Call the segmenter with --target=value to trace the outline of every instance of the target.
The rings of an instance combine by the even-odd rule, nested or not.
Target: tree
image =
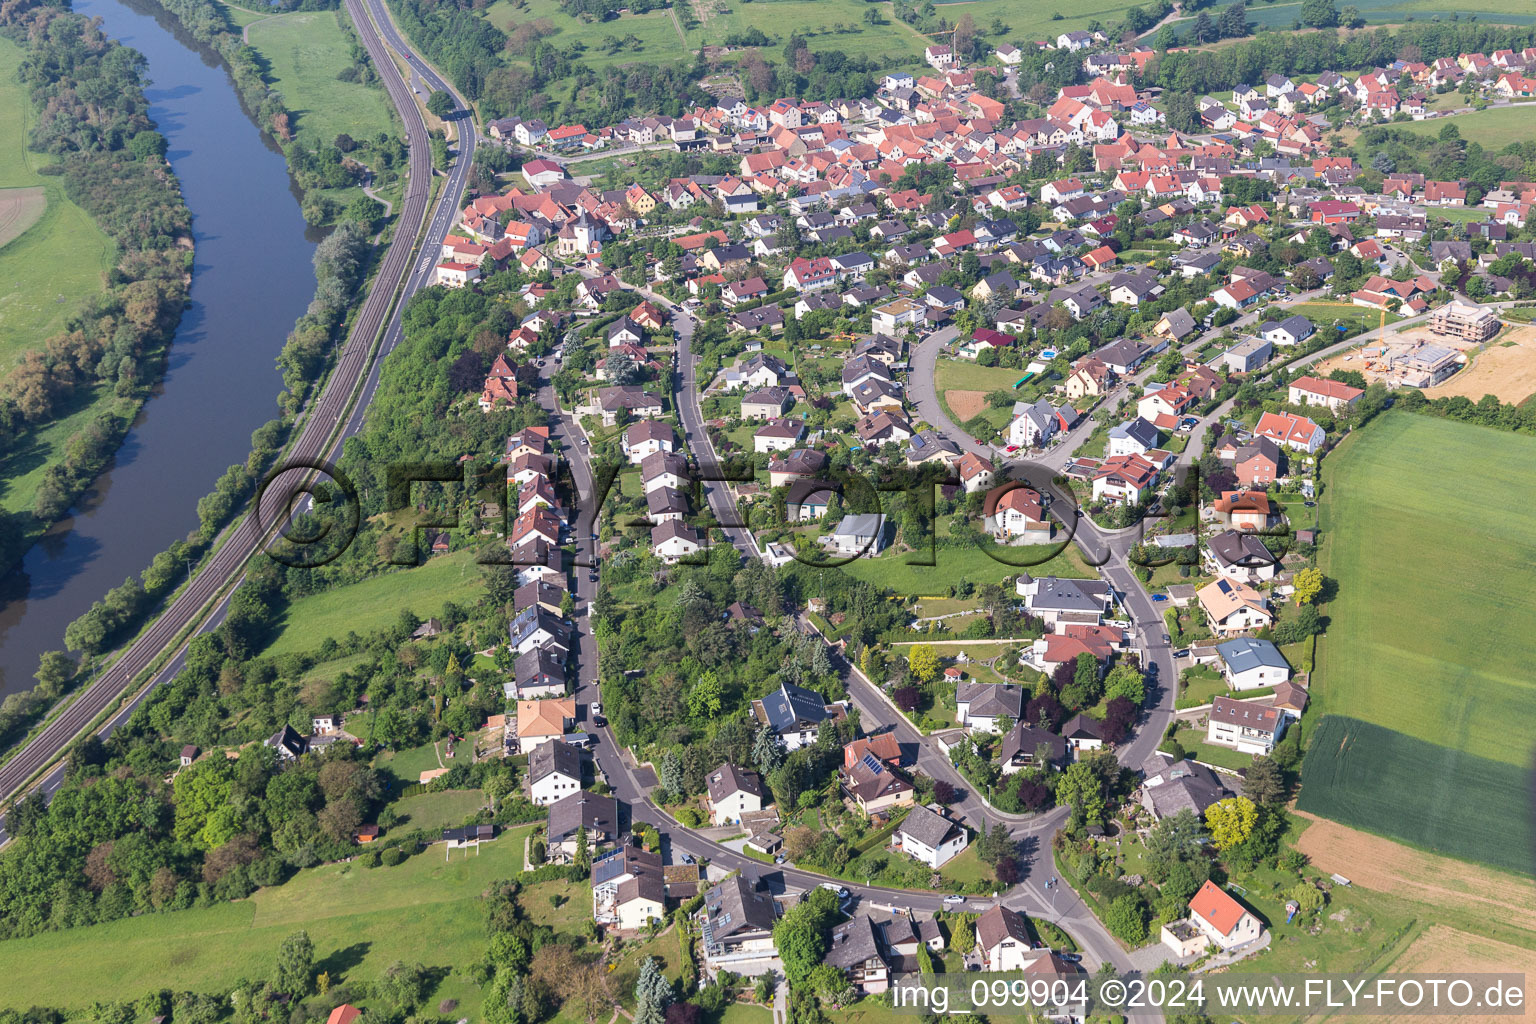
[[[1206,812],[1206,823],[1217,850],[1228,851],[1244,843],[1252,834],[1258,819],[1258,813],[1254,802],[1246,797],[1240,796],[1222,800],[1208,808]]]
[[[994,866],[1006,859],[1010,860],[1016,857],[1017,845],[1008,828],[1000,822],[996,822],[990,830],[983,830],[977,840],[978,857],[984,862]]]
[[[1166,878],[1175,864],[1195,861],[1200,858],[1202,842],[1206,834],[1199,819],[1193,811],[1186,809],[1161,819],[1148,835],[1146,848],[1149,871],[1154,880]]]
[[[1219,35],[1216,23],[1207,12],[1202,10],[1196,15],[1195,22],[1192,28],[1192,35],[1197,42],[1204,43],[1214,41]]]
[[[1283,774],[1277,762],[1270,756],[1261,756],[1254,759],[1243,782],[1243,795],[1260,805],[1284,802],[1286,788]]]
[[[451,95],[446,90],[438,90],[431,93],[426,104],[429,113],[440,119],[447,119],[455,109],[455,104]]]
[[[575,852],[574,857],[574,864],[584,873],[589,872],[591,865],[591,856],[587,831],[584,825],[579,825],[574,837]]]
[[[1304,25],[1314,28],[1327,28],[1337,26],[1339,22],[1339,13],[1332,0],[1303,0],[1301,11],[1301,19]]]
[[[918,687],[909,685],[897,688],[894,692],[893,698],[898,707],[904,711],[911,712],[916,710],[922,699],[922,692]]]
[[[280,946],[271,982],[274,991],[300,1000],[310,993],[313,978],[314,947],[306,931],[299,931],[288,936]]]
[[[1123,697],[1132,702],[1137,708],[1145,702],[1145,682],[1143,674],[1138,666],[1127,660],[1123,660],[1107,674],[1104,685],[1104,697],[1108,699]]]
[[[635,990],[636,1008],[634,1019],[635,1024],[664,1024],[666,1007],[672,1002],[674,995],[671,983],[662,972],[660,962],[657,957],[647,957],[642,962]]]
[[[720,712],[722,704],[722,687],[714,670],[708,670],[696,681],[688,696],[688,705],[690,716],[697,718],[713,719]]]
[[[1073,827],[1100,823],[1103,819],[1106,804],[1102,781],[1090,763],[1080,761],[1069,766],[1058,781],[1056,791],[1057,802],[1071,806]]]
[[[1128,942],[1139,943],[1147,937],[1147,915],[1148,909],[1143,898],[1137,892],[1127,892],[1116,898],[1106,912],[1105,925],[1116,936]]]
[[[773,731],[765,725],[758,729],[753,741],[752,759],[759,772],[766,777],[780,767],[784,759],[784,751]]]
[[[35,676],[40,694],[49,697],[56,697],[62,694],[69,681],[74,677],[78,667],[76,661],[65,652],[56,650],[45,652],[40,658],[40,664]]]
[[[675,750],[668,750],[662,759],[659,775],[659,781],[671,800],[681,799],[685,792],[683,762]]]
[[[1298,570],[1294,578],[1294,590],[1297,603],[1301,605],[1309,605],[1321,594],[1324,583],[1324,575],[1319,568],[1309,567]]]
[[[1218,28],[1221,37],[1232,38],[1242,37],[1248,34],[1248,29],[1245,3],[1240,1],[1224,7],[1218,19]]]
[[[792,987],[806,984],[812,971],[820,963],[828,948],[830,927],[837,913],[837,896],[830,891],[818,888],[812,891],[809,897],[790,909],[775,925],[773,931],[774,942],[784,966],[786,978]]]
[[[499,606],[511,601],[517,586],[517,568],[511,565],[497,564],[482,564],[480,571],[486,587],[486,598],[492,606]]]
[[[1306,914],[1315,913],[1325,905],[1326,898],[1324,893],[1311,883],[1302,880],[1285,892],[1289,899],[1295,900],[1299,906],[1300,912]]]
[[[939,669],[939,661],[938,656],[933,646],[928,644],[918,644],[913,646],[908,656],[909,666],[913,677],[923,683],[929,682],[937,677]]]

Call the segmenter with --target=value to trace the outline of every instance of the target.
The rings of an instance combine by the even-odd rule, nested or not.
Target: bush
[[[377,868],[380,864],[380,852],[371,850],[364,853],[360,858],[363,867],[368,868]]]
[[[387,867],[397,866],[405,861],[406,857],[405,851],[398,847],[391,847],[383,852],[381,856],[382,864]]]

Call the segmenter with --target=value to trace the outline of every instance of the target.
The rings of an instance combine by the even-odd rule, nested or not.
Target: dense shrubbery
[[[118,259],[106,292],[86,299],[60,332],[29,353],[0,381],[0,450],[25,443],[33,431],[77,406],[81,396],[111,393],[117,398],[68,442],[59,461],[50,466],[36,497],[32,524],[10,520],[0,532],[0,564],[8,565],[22,554],[27,537],[62,514],[113,454],[135,413],[157,378],[163,351],[185,304],[190,252],[175,247],[187,234],[191,220],[164,155],[165,143],[150,121],[142,87],[143,59],[104,36],[92,22],[56,7],[22,1],[0,9],[0,30],[30,49],[19,73],[37,113],[28,140],[33,148],[57,155],[67,194],[96,220],[118,246]]]

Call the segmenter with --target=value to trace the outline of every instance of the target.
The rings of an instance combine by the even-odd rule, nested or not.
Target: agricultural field
[[[153,914],[0,943],[0,971],[9,979],[0,991],[0,1007],[24,1010],[34,1004],[82,1009],[97,1000],[131,999],[156,988],[218,992],[243,978],[261,978],[271,971],[279,944],[288,934],[305,929],[314,943],[317,969],[330,972],[333,983],[366,986],[394,960],[419,961],[430,967],[453,968],[432,999],[457,998],[461,1015],[477,1019],[481,992],[459,969],[483,954],[487,937],[478,898],[493,880],[515,876],[522,868],[523,840],[531,826],[510,830],[477,851],[454,851],[445,861],[442,847],[433,847],[392,868],[365,869],[358,861],[306,869],[282,886],[258,890],[250,899],[176,912]],[[60,963],[90,963],[90,971],[57,971]]]
[[[1299,816],[1308,824],[1294,845],[1321,871],[1348,876],[1354,885],[1396,895],[1439,908],[1441,915],[1455,914],[1471,920],[1487,920],[1491,914],[1507,914],[1506,922],[1536,931],[1536,883],[1529,875],[1519,876],[1458,862],[1302,812]]]
[[[278,624],[279,632],[265,653],[274,655],[311,650],[327,638],[342,638],[350,631],[362,633],[393,624],[406,609],[423,619],[439,613],[446,602],[473,603],[483,592],[483,581],[472,550],[433,557],[424,565],[400,570],[302,598],[288,606]]]
[[[1349,715],[1475,755],[1527,768],[1536,742],[1536,723],[1529,715],[1528,641],[1536,632],[1536,582],[1526,570],[1536,552],[1536,442],[1522,436],[1446,420],[1395,413],[1352,435],[1327,462],[1320,520],[1325,538],[1320,567],[1338,583],[1338,597],[1325,609],[1330,621],[1326,640],[1319,644],[1322,678],[1312,697],[1325,713]]]
[[[1447,124],[1455,125],[1464,140],[1477,142],[1489,151],[1497,152],[1513,142],[1528,141],[1536,131],[1536,104],[1516,104],[1426,121],[1412,122],[1396,126],[1413,133],[1435,138]],[[1528,16],[1524,23],[1529,24],[1536,21],[1536,17]]]
[[[84,296],[104,289],[104,276],[114,263],[115,247],[83,210],[66,198],[61,178],[38,174],[38,169],[54,161],[51,157],[27,151],[24,143],[31,119],[30,102],[16,75],[23,53],[18,44],[0,38],[0,191],[0,260],[0,372],[8,371],[24,351],[41,346],[41,342],[59,329]]]
[[[1536,447],[1528,438],[1450,421],[1395,412],[1352,435],[1327,463],[1320,521],[1326,539],[1319,565],[1338,585],[1338,597],[1327,606],[1328,632],[1320,642],[1312,691],[1315,710],[1329,716],[1311,742],[1303,774],[1302,809],[1456,856],[1517,870],[1529,870],[1532,845],[1527,779],[1536,731],[1529,713],[1528,639],[1536,629],[1536,582],[1526,570],[1536,552],[1536,470],[1531,469]]]
[[[282,93],[299,138],[310,143],[329,143],[342,131],[358,138],[372,138],[381,132],[395,131],[395,124],[387,96],[381,87],[338,81],[336,75],[352,64],[348,38],[338,21],[345,16],[339,10],[286,13],[252,22],[247,29],[248,41],[267,62],[269,82]]]
[[[1303,767],[1297,809],[1462,859],[1487,864],[1512,872],[1531,872],[1536,831],[1529,814],[1529,769],[1437,745],[1391,729],[1339,715],[1327,715],[1313,733]]]

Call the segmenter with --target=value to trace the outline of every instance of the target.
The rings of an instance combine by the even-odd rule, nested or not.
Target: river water
[[[229,78],[215,56],[182,32],[166,14],[131,0],[75,0],[75,11],[102,18],[107,34],[144,54],[148,62],[148,100],[194,219],[196,259],[190,302],[173,342],[163,384],[143,409],[113,464],[71,513],[29,552],[20,569],[0,583],[0,696],[31,687],[41,652],[63,647],[63,628],[111,588],[145,567],[153,555],[197,527],[195,505],[230,464],[245,461],[252,431],[276,414],[281,380],[274,362],[290,329],[313,293],[313,235],[308,236],[282,155],[245,113]]]

